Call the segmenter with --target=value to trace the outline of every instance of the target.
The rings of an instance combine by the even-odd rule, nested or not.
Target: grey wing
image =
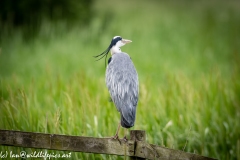
[[[106,75],[106,84],[107,86],[112,99],[118,110],[121,114],[121,121],[124,121],[126,127],[130,127],[134,125],[135,119],[136,109],[138,101],[138,95],[139,91],[138,84],[138,76],[135,68],[130,58],[127,54],[124,53],[113,56],[113,57],[107,68]]]

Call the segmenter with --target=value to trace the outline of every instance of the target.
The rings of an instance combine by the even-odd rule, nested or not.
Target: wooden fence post
[[[145,142],[146,140],[146,134],[144,130],[131,130],[130,133],[130,140],[133,140],[134,142],[134,149],[136,149],[136,147],[137,143],[135,142],[140,141]],[[137,157],[133,156],[130,156],[130,160],[147,160],[144,158]],[[134,154],[135,156],[135,153]]]

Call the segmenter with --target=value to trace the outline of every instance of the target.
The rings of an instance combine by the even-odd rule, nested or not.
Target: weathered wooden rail
[[[145,140],[145,131],[138,130],[134,130],[130,131],[130,140],[126,141],[122,140],[116,140],[109,138],[97,138],[91,137],[73,136],[53,134],[38,133],[30,132],[26,132],[7,130],[0,130],[0,145],[31,148],[46,149],[57,150],[70,151],[92,153],[103,154],[124,155],[129,156],[133,159],[148,159],[171,160],[213,160],[213,158],[204,157],[196,154],[188,153],[178,150],[171,149],[151,144],[148,144]]]

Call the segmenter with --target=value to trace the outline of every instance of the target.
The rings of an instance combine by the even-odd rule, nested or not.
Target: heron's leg
[[[118,135],[120,127],[120,123],[121,123],[120,121],[116,132],[116,134],[111,138],[116,139],[118,139]]]
[[[126,143],[128,141],[127,136],[126,137],[128,129],[124,128],[124,138],[123,139]]]

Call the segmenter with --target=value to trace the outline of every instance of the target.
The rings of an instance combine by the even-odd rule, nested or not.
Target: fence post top
[[[146,132],[143,130],[131,130],[130,133],[130,139],[134,141],[145,141],[146,137]]]

